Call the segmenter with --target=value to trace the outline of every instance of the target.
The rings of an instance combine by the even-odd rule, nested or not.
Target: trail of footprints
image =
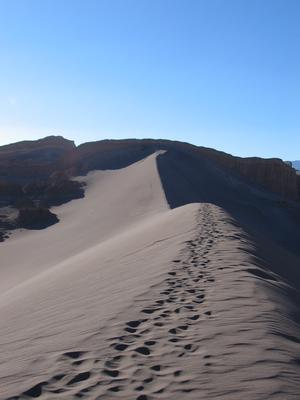
[[[184,358],[194,356],[198,357],[205,366],[210,366],[210,355],[204,355],[198,338],[201,325],[208,319],[213,317],[212,311],[205,306],[207,288],[214,283],[213,271],[209,267],[209,254],[220,233],[215,227],[213,215],[210,211],[209,205],[205,205],[198,216],[198,234],[194,239],[186,242],[186,247],[182,250],[180,259],[173,260],[172,269],[163,283],[158,298],[141,310],[139,319],[126,322],[120,336],[109,338],[110,356],[104,360],[98,359],[93,352],[72,352],[64,353],[61,357],[69,366],[67,375],[62,374],[54,375],[50,381],[40,383],[19,396],[10,398],[10,400],[37,398],[42,397],[46,399],[61,398],[77,398],[96,399],[117,397],[125,399],[147,400],[157,398],[165,398],[175,392],[190,392],[197,389],[193,385],[193,372],[184,370]],[[156,351],[159,343],[160,352]],[[178,361],[174,365],[174,359]]]

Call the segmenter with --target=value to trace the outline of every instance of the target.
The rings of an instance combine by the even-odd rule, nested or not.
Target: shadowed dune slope
[[[214,204],[220,207],[230,214],[235,221],[257,241],[258,248],[263,246],[259,245],[265,242],[275,246],[284,252],[289,252],[291,257],[300,257],[300,207],[297,203],[283,204],[278,196],[251,186],[242,180],[227,173],[206,158],[193,158],[181,152],[170,151],[158,157],[158,169],[167,200],[172,209],[190,203],[206,202]],[[286,277],[294,283],[300,282],[300,268],[288,268]],[[285,274],[284,267],[280,273]]]
[[[276,196],[258,190],[225,173],[205,159],[189,157],[185,152],[172,151],[158,152],[123,169],[90,172],[83,180],[87,182],[86,197],[52,209],[60,219],[59,223],[40,232],[19,231],[1,245],[0,294],[0,399],[21,400],[84,399],[125,400],[180,399],[265,400],[297,400],[300,392],[300,336],[298,312],[299,267],[297,207],[284,208],[279,206]]]

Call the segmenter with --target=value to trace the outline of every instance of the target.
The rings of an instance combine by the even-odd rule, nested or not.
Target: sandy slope
[[[77,399],[192,399],[297,399],[300,391],[299,372],[299,329],[292,314],[294,310],[290,294],[293,288],[268,268],[265,261],[257,256],[256,245],[229,214],[219,206],[205,202],[184,205],[172,210],[168,206],[156,164],[156,154],[121,170],[92,172],[86,178],[87,184],[86,197],[57,208],[60,223],[40,232],[20,232],[1,245],[0,350],[0,398],[29,399]]]

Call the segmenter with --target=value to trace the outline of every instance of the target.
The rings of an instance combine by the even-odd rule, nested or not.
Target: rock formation
[[[54,224],[58,222],[57,216],[44,207],[23,207],[25,208],[20,208],[17,220],[18,227],[22,228],[31,229],[42,229]]]
[[[157,150],[164,150],[175,153],[175,157],[192,158],[201,169],[201,164],[204,160],[227,175],[229,179],[242,179],[245,183],[279,197],[279,201],[299,200],[300,196],[300,177],[292,166],[279,159],[245,158],[235,157],[229,154],[211,149],[175,141],[146,139],[106,140],[82,144],[76,147],[74,142],[59,136],[50,136],[43,139],[32,141],[25,141],[0,147],[0,207],[7,206],[12,206],[23,209],[16,222],[16,226],[35,226],[29,222],[39,216],[45,221],[53,223],[55,219],[45,210],[54,205],[58,205],[84,196],[84,190],[82,185],[71,177],[85,174],[91,170],[119,169],[142,159]],[[0,219],[0,228],[5,223]]]

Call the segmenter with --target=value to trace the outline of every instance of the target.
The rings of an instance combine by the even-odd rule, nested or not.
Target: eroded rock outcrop
[[[5,208],[10,207],[15,211],[10,212],[12,217],[8,218],[7,215],[0,215],[0,241],[6,238],[6,231],[21,227],[29,229],[41,229],[58,222],[57,217],[49,209],[50,206],[61,204],[76,198],[80,198],[84,196],[84,191],[81,183],[70,179],[71,174],[63,166],[65,161],[76,149],[74,142],[63,138],[59,136],[51,136],[35,141],[25,141],[0,147],[0,206]]]
[[[19,209],[19,213],[17,219],[17,226],[21,228],[32,229],[42,229],[54,224],[59,221],[56,215],[48,209],[44,207],[25,207]]]
[[[296,171],[289,165],[279,159],[265,159],[256,157],[246,158],[235,157],[225,153],[209,149],[207,149],[207,156],[216,161],[220,165],[230,172],[234,173],[247,178],[250,183],[253,183],[267,190],[280,195],[288,199],[297,199],[300,194],[297,187],[297,178]]]
[[[47,179],[52,173],[56,171],[63,159],[68,157],[68,154],[73,152],[76,148],[74,142],[59,136],[50,136],[43,139],[32,141],[24,141],[0,147],[0,181],[27,182],[31,180],[43,179]]]

